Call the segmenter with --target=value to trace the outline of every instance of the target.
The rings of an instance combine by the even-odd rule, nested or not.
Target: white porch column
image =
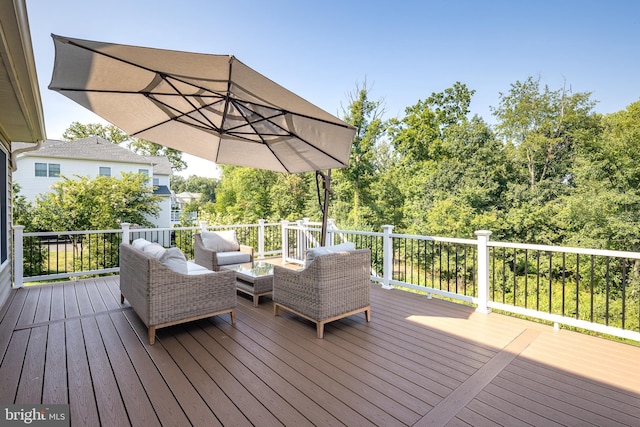
[[[126,243],[129,244],[130,242],[130,223],[123,222],[125,223],[121,223],[122,233],[122,243]]]
[[[282,220],[281,223],[281,236],[282,258],[282,265],[286,264],[289,250],[288,245],[287,230],[289,222],[286,220]]]
[[[263,219],[259,219],[258,222],[258,259],[262,259],[265,257],[264,255],[265,249],[264,251],[264,246],[265,240],[264,242],[265,232],[265,220]]]
[[[476,309],[477,312],[486,313],[490,313],[491,310],[488,308],[489,294],[489,249],[487,243],[492,232],[488,230],[479,230],[475,232],[478,240],[478,305]]]
[[[393,244],[391,236],[392,231],[394,227],[393,225],[383,225],[383,270],[383,274],[382,289],[393,289],[393,286],[389,283],[392,278],[393,270]]]
[[[24,283],[24,279],[23,260],[24,252],[23,238],[24,226],[18,225],[13,225],[13,229],[14,231],[13,235],[14,255],[14,267],[13,271],[14,275],[14,288],[21,288]]]

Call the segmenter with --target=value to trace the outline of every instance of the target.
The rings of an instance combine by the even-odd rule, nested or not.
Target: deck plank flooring
[[[361,314],[327,324],[324,339],[316,339],[315,325],[288,312],[274,317],[271,297],[262,297],[258,307],[253,307],[252,300],[238,293],[237,325],[231,325],[228,314],[159,330],[154,346],[148,346],[146,328],[127,303],[120,305],[119,276],[13,289],[5,306],[0,308],[0,403],[70,404],[72,425],[332,426],[411,426],[428,425],[471,426],[493,425],[640,426],[640,347],[553,328],[502,315],[476,313],[472,308],[397,290],[384,290],[372,284],[372,320],[368,324]]]

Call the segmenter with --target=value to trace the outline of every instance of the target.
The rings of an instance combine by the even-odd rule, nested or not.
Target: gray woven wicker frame
[[[213,271],[221,271],[221,265],[219,265],[216,252],[204,247],[200,233],[194,235],[194,259],[197,264]],[[250,254],[250,262],[253,262],[254,256],[254,249],[250,246],[240,245],[240,252],[244,252]]]
[[[306,269],[299,271],[290,270],[279,266],[274,267],[273,297],[274,305],[274,314],[278,316],[280,308],[294,313],[316,323],[318,338],[323,338],[325,324],[332,321],[364,311],[367,322],[370,321],[370,282],[371,254],[369,248],[354,251],[318,256]]]
[[[236,308],[236,298],[235,275],[233,271],[215,272],[198,275],[180,274],[166,267],[157,259],[127,244],[120,244],[120,279],[121,301],[127,300],[148,329],[149,343],[154,345],[156,329],[225,313],[230,313],[232,324],[235,324]]]

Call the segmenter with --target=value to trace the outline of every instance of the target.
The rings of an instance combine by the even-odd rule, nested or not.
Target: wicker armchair
[[[369,249],[362,249],[349,252],[342,252],[318,256],[303,270],[299,271],[290,270],[279,266],[274,267],[273,299],[274,303],[274,315],[278,315],[280,309],[294,313],[317,324],[317,338],[323,338],[325,324],[357,313],[364,312],[366,321],[370,322],[370,267],[371,253]]]
[[[254,251],[253,247],[249,246],[240,245],[238,251],[230,252],[224,252],[220,253],[212,250],[205,247],[203,243],[201,234],[195,234],[194,243],[194,261],[199,265],[213,271],[220,271],[222,266],[228,265],[248,263],[252,263],[254,258]]]
[[[156,258],[123,242],[120,246],[120,279],[121,303],[127,300],[148,329],[149,344],[154,345],[156,329],[226,313],[230,314],[232,324],[235,324],[236,306],[236,296],[235,275],[234,271],[214,272],[192,275],[178,273],[165,266]]]

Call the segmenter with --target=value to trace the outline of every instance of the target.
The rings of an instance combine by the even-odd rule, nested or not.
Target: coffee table
[[[266,295],[272,293],[273,289],[273,264],[262,262],[257,262],[252,265],[246,264],[230,268],[236,272],[236,286],[237,290],[244,293],[252,296],[254,307],[258,306],[260,296]]]

